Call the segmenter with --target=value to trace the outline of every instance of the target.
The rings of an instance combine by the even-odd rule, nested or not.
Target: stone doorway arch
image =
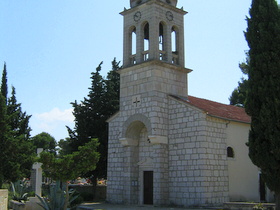
[[[125,181],[124,190],[124,202],[130,204],[144,204],[145,190],[144,191],[145,172],[152,172],[153,176],[153,192],[161,192],[160,194],[156,193],[153,193],[152,201],[154,205],[165,204],[167,203],[168,191],[168,155],[167,148],[168,140],[167,136],[157,136],[152,133],[152,127],[149,119],[145,115],[139,114],[135,114],[127,119],[123,125],[120,142],[124,148],[124,177]]]
[[[127,203],[134,204],[143,204],[143,197],[144,193],[143,188],[143,173],[149,169],[149,171],[153,171],[153,161],[152,157],[153,151],[153,146],[150,141],[148,136],[151,134],[151,125],[149,119],[143,115],[137,114],[130,117],[123,125],[123,131],[122,136],[124,137],[119,140],[124,147],[125,163],[125,183],[126,181],[125,190],[125,199]]]

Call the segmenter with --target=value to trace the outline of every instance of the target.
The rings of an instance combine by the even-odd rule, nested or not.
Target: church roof
[[[247,123],[251,123],[251,119],[249,115],[247,115],[244,108],[239,107],[231,105],[228,105],[205,99],[195,97],[191,96],[188,96],[188,98],[181,97],[172,95],[172,97],[183,102],[191,105],[201,110],[205,111],[207,115],[224,119],[234,121]]]

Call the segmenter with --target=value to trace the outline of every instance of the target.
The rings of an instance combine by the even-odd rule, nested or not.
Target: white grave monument
[[[37,162],[33,164],[32,169],[36,170],[35,171],[35,194],[36,194],[41,197],[42,195],[42,167],[41,169],[42,163],[39,163]],[[39,205],[40,201],[38,198],[39,197],[29,197],[29,201],[26,202],[26,206],[25,209],[28,210],[43,210],[43,208]],[[37,148],[37,156],[39,157],[41,152],[43,151],[43,148]]]
[[[36,170],[35,183],[35,192],[37,195],[41,197],[42,193],[41,186],[42,188],[42,167],[41,169],[42,163],[37,163],[37,162],[33,164],[32,169],[35,169]],[[43,151],[43,148],[37,148],[37,156],[39,157],[41,152]]]

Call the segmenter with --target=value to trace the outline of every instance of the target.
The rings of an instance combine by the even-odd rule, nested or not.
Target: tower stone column
[[[159,60],[159,23],[155,16],[150,21],[149,39],[149,60]]]
[[[143,56],[144,48],[144,28],[143,30],[144,25],[142,25],[136,28],[136,63],[140,63],[144,61],[144,54]]]
[[[171,37],[171,33],[168,33],[171,31],[171,27],[170,26],[168,27],[166,26],[163,31],[164,37],[167,37],[163,40],[164,42],[164,50],[166,54],[165,54],[167,62],[170,63],[172,63],[172,46],[171,42],[166,41],[169,40],[173,39]]]
[[[124,184],[123,182],[124,188],[124,192],[125,203],[131,204],[135,204],[138,203],[138,177],[139,171],[137,163],[138,161],[138,147],[135,145],[129,145],[124,147],[124,165],[125,163],[124,172]]]
[[[153,149],[155,152],[153,157],[154,161],[154,205],[168,205],[169,199],[169,187],[168,180],[169,182],[168,165],[168,145],[166,144],[153,144]]]

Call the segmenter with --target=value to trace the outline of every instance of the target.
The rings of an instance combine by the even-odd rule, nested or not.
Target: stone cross
[[[135,96],[133,96],[132,99],[133,107],[139,107],[141,103],[141,96],[139,95]]]
[[[136,108],[139,102],[140,104],[140,101],[136,96],[135,100],[136,99],[133,103],[136,105]]]
[[[42,188],[42,167],[41,169],[42,163],[34,163],[32,167],[32,169],[35,169],[36,170],[35,187],[35,193],[39,196],[41,197],[42,193],[41,186]],[[37,148],[37,156],[39,157],[41,152],[43,151],[43,148]]]

